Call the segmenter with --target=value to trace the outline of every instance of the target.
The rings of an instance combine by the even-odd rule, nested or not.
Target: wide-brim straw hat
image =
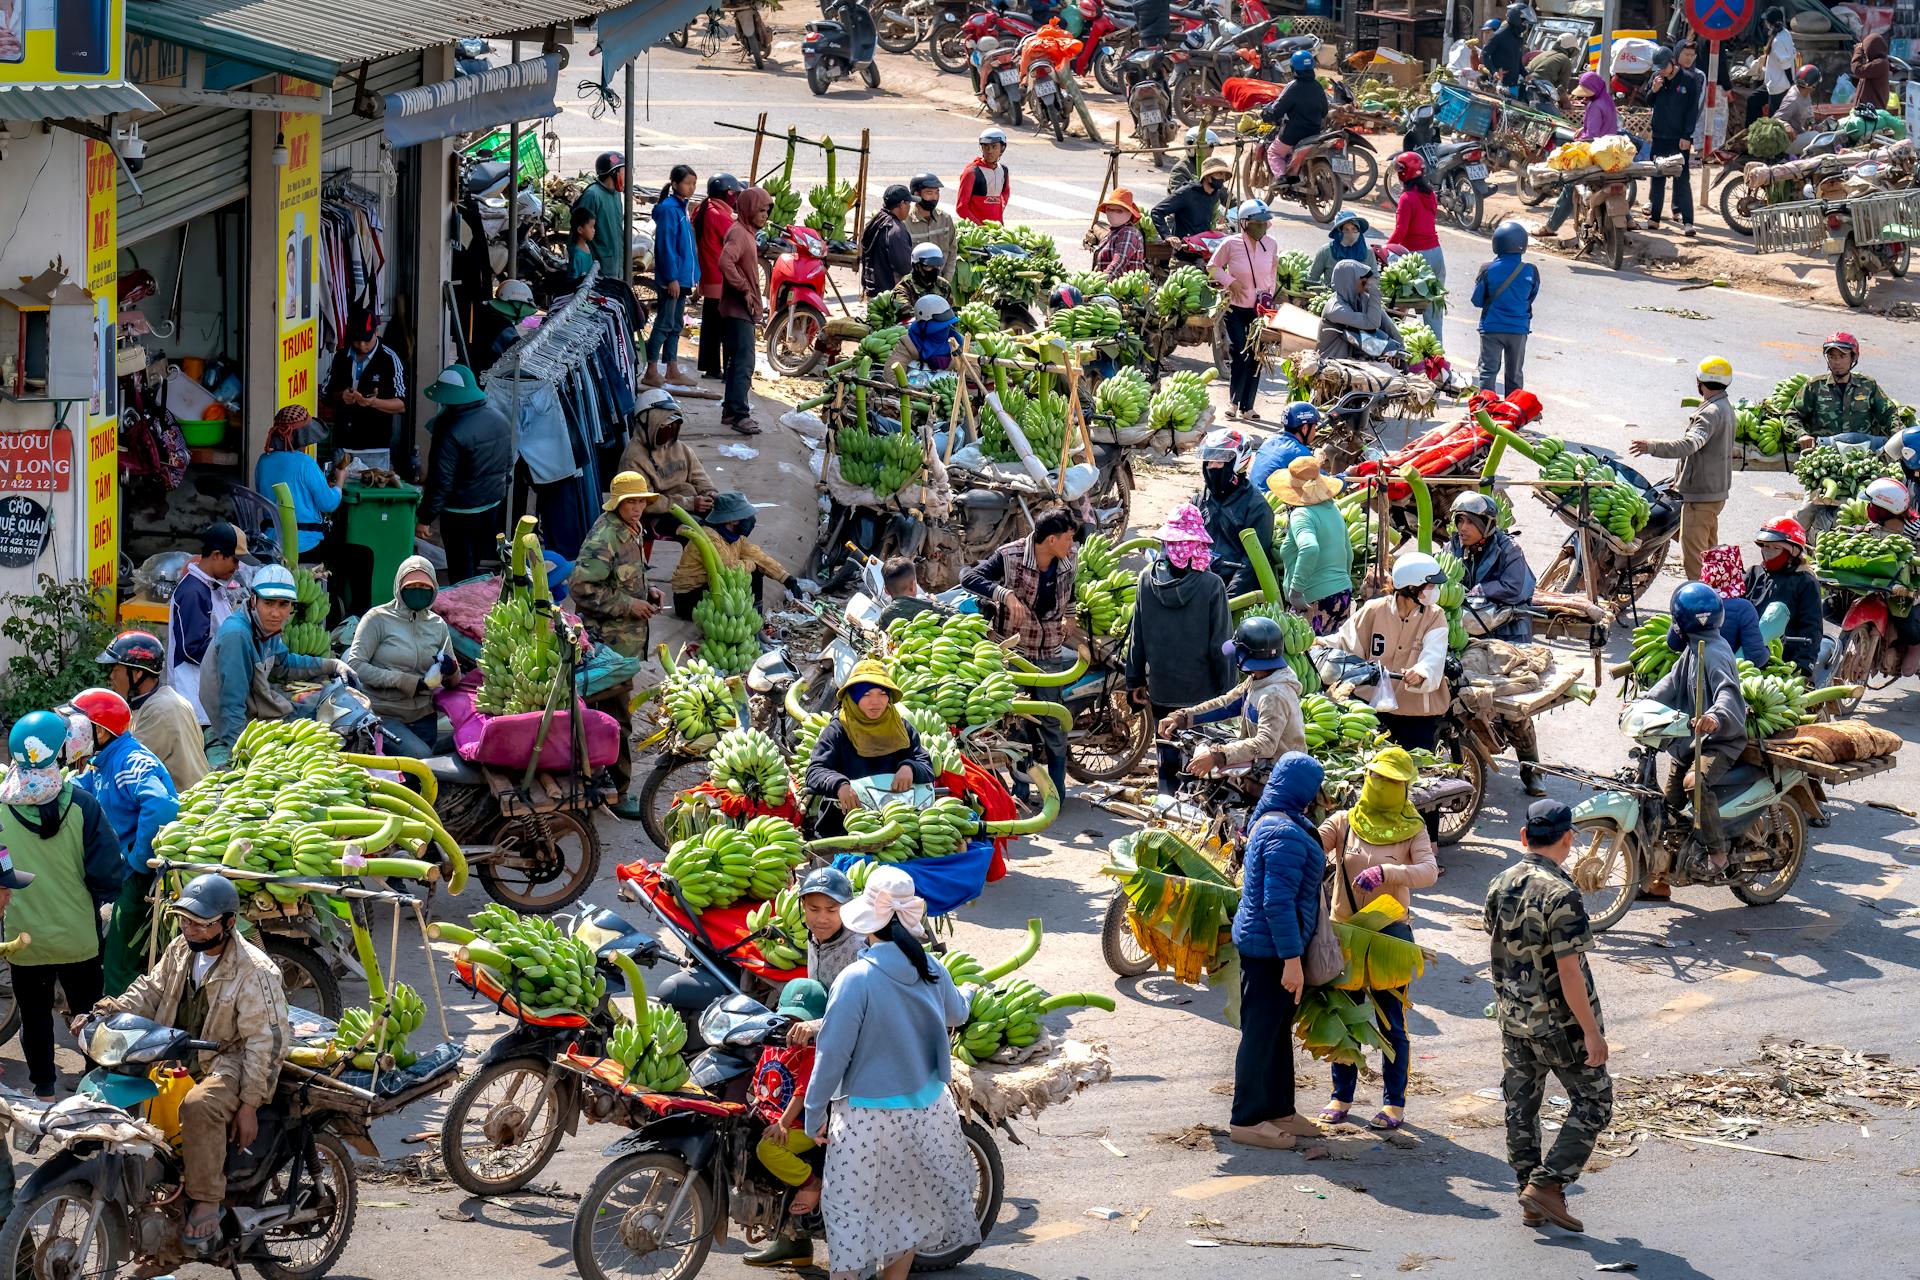
[[[1269,478],[1268,486],[1271,493],[1289,506],[1304,506],[1332,500],[1344,489],[1344,482],[1337,476],[1324,476],[1319,460],[1311,455],[1293,460],[1284,473],[1276,472]]]
[[[617,474],[613,479],[608,496],[602,506],[603,513],[615,511],[622,502],[631,499],[652,500],[660,496],[650,489],[648,480],[641,473],[628,471]]]

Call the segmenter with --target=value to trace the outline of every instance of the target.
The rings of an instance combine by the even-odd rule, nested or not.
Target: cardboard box
[[[1397,87],[1410,87],[1420,82],[1425,76],[1425,67],[1420,63],[1392,50],[1382,49],[1376,51],[1374,59],[1366,68],[1366,74],[1383,78]]]

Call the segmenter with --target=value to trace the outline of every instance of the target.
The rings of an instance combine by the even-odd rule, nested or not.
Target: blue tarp
[[[636,0],[632,4],[598,17],[595,26],[603,68],[602,87],[610,85],[615,73],[666,36],[706,11],[710,0]]]
[[[993,842],[979,837],[961,851],[944,857],[915,859],[895,864],[911,876],[918,894],[926,901],[929,914],[935,916],[945,915],[978,897],[984,889],[993,858]],[[840,854],[834,858],[833,865],[844,871],[859,863],[876,860],[865,854]]]

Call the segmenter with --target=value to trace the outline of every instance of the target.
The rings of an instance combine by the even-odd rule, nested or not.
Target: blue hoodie
[[[656,228],[655,245],[655,276],[660,285],[678,282],[686,291],[691,289],[699,282],[699,262],[693,233],[688,216],[686,202],[670,192],[655,205],[651,215]]]
[[[1324,780],[1324,768],[1309,755],[1296,751],[1286,753],[1275,763],[1250,820],[1240,903],[1232,925],[1232,940],[1244,956],[1286,959],[1302,956],[1317,926],[1325,858],[1316,827],[1306,815]]]
[[[1310,455],[1312,451],[1307,445],[1290,433],[1284,431],[1264,442],[1255,453],[1250,464],[1248,479],[1254,490],[1264,498],[1268,491],[1268,479],[1277,472],[1285,471],[1293,460]]]
[[[90,765],[73,779],[74,785],[97,800],[114,832],[129,868],[138,873],[151,874],[148,862],[153,855],[152,842],[158,829],[178,816],[177,793],[163,762],[129,732],[116,736],[91,758]]]
[[[1480,269],[1475,281],[1471,301],[1474,306],[1482,309],[1478,332],[1498,334],[1529,334],[1534,303],[1540,287],[1538,268],[1525,260],[1524,253],[1498,255]],[[1517,268],[1519,273],[1510,284],[1504,284]],[[1487,301],[1499,289],[1499,297]]]
[[[819,1134],[826,1123],[831,1102],[843,1099],[852,1107],[886,1110],[922,1109],[934,1102],[946,1087],[951,1069],[950,1030],[966,1023],[969,1000],[958,991],[944,966],[934,961],[935,982],[924,981],[899,946],[888,941],[872,943],[834,982],[816,1044],[813,1072],[806,1091],[806,1133]]]

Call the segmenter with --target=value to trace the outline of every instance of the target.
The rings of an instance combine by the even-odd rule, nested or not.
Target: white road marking
[[[1024,209],[1031,209],[1055,218],[1085,222],[1091,217],[1091,209],[1078,210],[1062,205],[1036,199],[1015,193],[1009,200],[1011,206]]]
[[[1096,201],[1099,197],[1098,189],[1051,180],[1027,178],[1023,180],[1023,185],[1036,186],[1065,194],[1081,197],[1089,201]]]

